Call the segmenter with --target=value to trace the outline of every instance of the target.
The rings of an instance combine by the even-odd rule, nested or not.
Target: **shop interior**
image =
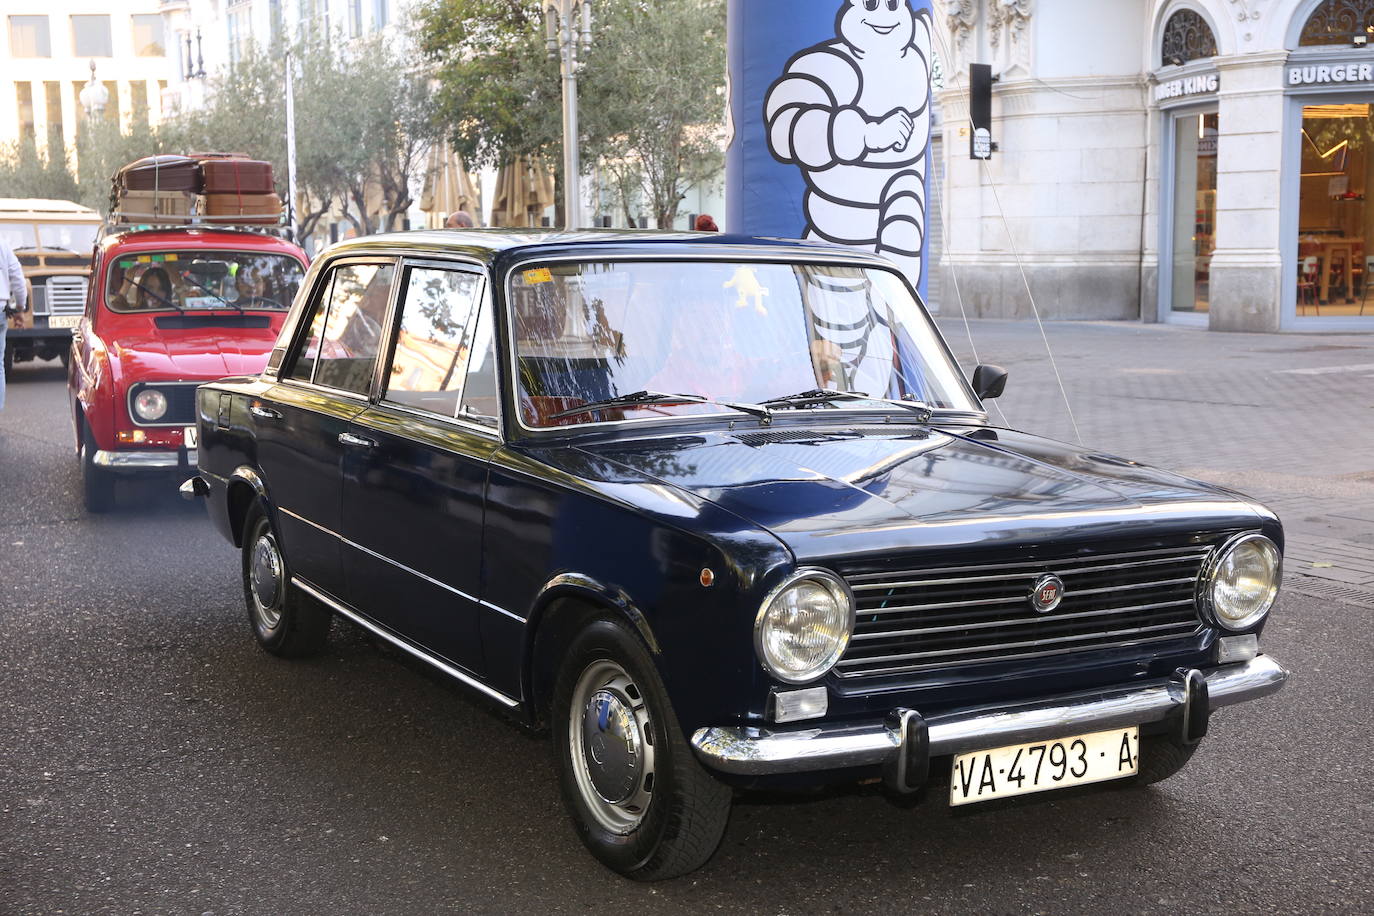
[[[1341,104],[1303,106],[1302,159],[1298,237],[1297,316],[1365,316],[1374,319],[1374,284],[1369,276],[1374,269],[1374,250],[1366,247],[1366,239],[1374,240],[1374,210],[1367,206],[1366,192],[1369,185],[1370,147],[1374,134],[1370,104]]]

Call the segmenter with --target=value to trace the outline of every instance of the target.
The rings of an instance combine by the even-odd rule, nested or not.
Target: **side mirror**
[[[980,400],[988,400],[997,398],[1004,392],[1009,372],[1001,367],[993,365],[980,365],[975,368],[972,380],[972,387]]]

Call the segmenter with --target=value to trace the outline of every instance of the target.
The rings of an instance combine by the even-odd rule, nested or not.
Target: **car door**
[[[350,421],[343,476],[344,568],[349,597],[364,614],[410,641],[471,672],[482,674],[482,651],[479,633],[481,556],[487,459],[499,445],[494,400],[475,408],[463,399],[464,389],[485,387],[468,381],[472,355],[479,341],[485,278],[479,267],[440,262],[409,262],[402,265],[392,324],[390,358],[383,363],[373,404]]]
[[[259,464],[277,514],[278,528],[294,574],[339,597],[346,586],[340,568],[340,474],[349,421],[366,409],[390,298],[395,262],[386,259],[352,259],[331,265],[322,276],[292,351],[287,354],[278,383],[248,406],[256,431]]]

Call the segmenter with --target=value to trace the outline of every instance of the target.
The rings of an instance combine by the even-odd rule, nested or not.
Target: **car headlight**
[[[1267,537],[1257,534],[1243,534],[1228,541],[1213,555],[1200,582],[1200,596],[1203,606],[1218,625],[1230,630],[1244,630],[1256,624],[1270,611],[1277,596],[1281,576],[1282,556],[1276,544]]]
[[[133,403],[134,411],[139,419],[150,422],[157,421],[167,413],[168,402],[164,394],[156,389],[147,388],[140,391],[135,397]]]
[[[829,671],[841,657],[848,645],[854,624],[854,603],[849,589],[843,581],[827,571],[816,569],[801,569],[772,591],[759,610],[755,624],[755,647],[761,662],[775,678],[789,684],[799,684],[814,680]]]

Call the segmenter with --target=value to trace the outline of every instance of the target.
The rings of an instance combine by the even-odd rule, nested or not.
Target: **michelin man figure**
[[[764,105],[769,148],[776,160],[799,166],[808,185],[803,205],[808,219],[804,237],[823,239],[878,252],[895,261],[918,289],[922,278],[922,251],[925,228],[924,183],[929,126],[931,20],[928,9],[913,10],[908,0],[844,0],[836,19],[836,38],[800,51],[789,62],[783,75],[769,88]]]

